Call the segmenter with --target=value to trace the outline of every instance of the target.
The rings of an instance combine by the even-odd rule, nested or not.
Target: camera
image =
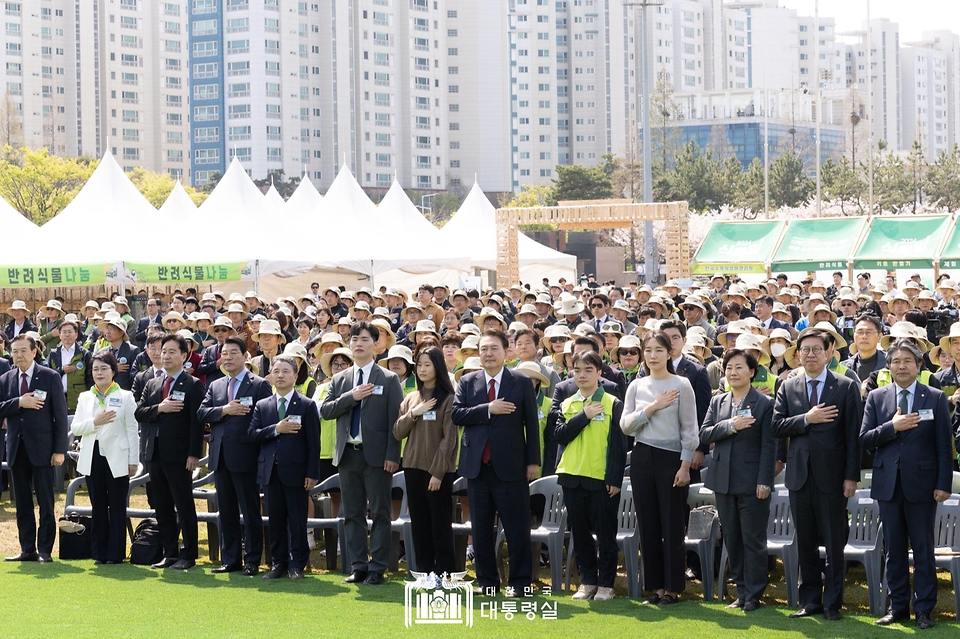
[[[935,310],[926,311],[925,315],[927,320],[927,339],[936,344],[940,339],[948,334],[951,326],[958,318],[958,313],[957,309],[947,307]]]

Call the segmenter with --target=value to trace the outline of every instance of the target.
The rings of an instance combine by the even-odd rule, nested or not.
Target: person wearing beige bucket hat
[[[251,335],[253,341],[259,344],[260,354],[251,359],[260,372],[262,377],[272,382],[270,375],[271,360],[281,353],[281,347],[287,342],[278,321],[270,319],[261,321],[258,330]]]
[[[198,370],[200,374],[205,376],[208,388],[216,380],[223,377],[221,357],[223,345],[228,337],[237,336],[237,331],[228,317],[221,315],[212,323],[211,332],[217,342],[203,349]]]
[[[124,390],[130,390],[136,371],[132,371],[132,364],[141,350],[127,341],[126,324],[118,312],[108,312],[98,326],[99,332],[118,361],[118,371],[113,380]]]
[[[25,333],[31,331],[37,331],[37,326],[30,320],[30,311],[25,302],[21,300],[15,300],[5,312],[13,318],[6,324],[4,329],[8,342],[21,333]]]
[[[942,389],[947,395],[952,407],[956,407],[956,402],[960,395],[960,373],[956,362],[960,362],[960,323],[954,323],[950,328],[950,332],[939,340],[938,346],[941,351],[950,354],[954,361],[950,366],[943,368],[934,375],[940,384]],[[932,362],[939,364],[940,357],[935,355],[931,349],[930,358]]]
[[[62,322],[65,315],[60,300],[52,299],[42,308],[44,315],[39,321],[37,332],[39,333],[46,350],[48,351],[56,347],[59,343],[59,332],[58,327]]]

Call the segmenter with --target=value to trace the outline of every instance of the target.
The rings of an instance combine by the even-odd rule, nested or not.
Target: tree
[[[734,206],[737,202],[739,188],[744,175],[742,163],[735,156],[729,155],[718,166],[715,178],[716,200],[716,209],[726,206]]]
[[[677,119],[677,106],[673,99],[674,88],[668,79],[666,73],[661,71],[657,76],[655,87],[650,97],[650,130],[652,171],[656,183],[658,176],[664,175],[671,167],[674,159],[681,146],[682,133],[675,123]]]
[[[769,169],[769,184],[771,205],[777,208],[785,206],[790,207],[802,206],[808,202],[814,189],[813,182],[806,175],[801,156],[791,151],[787,151],[776,158]]]
[[[740,179],[737,191],[736,206],[742,209],[745,217],[752,219],[756,217],[758,213],[764,209],[765,204],[764,171],[763,165],[759,158],[755,157]]]
[[[676,167],[668,174],[669,194],[669,200],[687,200],[690,207],[693,211],[700,213],[717,206],[716,176],[719,166],[708,154],[701,153],[698,145],[694,140],[690,140],[682,148],[676,159]]]
[[[527,184],[522,185],[520,193],[516,195],[505,204],[504,208],[520,208],[550,206],[556,206],[557,202],[555,195],[556,191],[555,187],[545,185]]]
[[[957,183],[957,177],[960,173],[960,148],[955,146],[950,152],[943,151],[934,163],[929,166],[927,176],[928,202],[939,208],[944,208],[950,212],[960,209],[960,188]]]
[[[614,159],[614,167],[610,178],[614,197],[621,197],[635,200],[643,195],[642,157],[641,147],[636,126],[628,127],[628,133],[620,156]]]
[[[918,207],[922,206],[923,200],[923,195],[927,186],[927,165],[922,145],[919,141],[915,140],[912,145],[911,151],[907,159],[906,168],[910,184],[911,200],[910,207],[915,215],[918,211]]]
[[[196,191],[210,195],[216,187],[223,176],[218,170],[209,175],[208,180],[206,183],[196,187]]]
[[[735,152],[728,135],[726,127],[721,124],[714,124],[711,128],[707,144],[707,148],[714,158],[722,161],[731,156],[735,156]]]
[[[839,201],[842,214],[847,215],[853,212],[863,213],[863,203],[861,197],[866,189],[866,182],[862,175],[853,166],[851,162],[846,156],[842,156],[838,164],[833,164],[831,160],[822,166],[823,192],[826,198]],[[852,204],[856,206],[856,211],[848,212],[847,207]],[[827,172],[827,163],[832,166]]]
[[[907,168],[902,159],[893,153],[888,153],[875,163],[875,185],[874,190],[877,212],[889,211],[899,213],[911,205],[914,198],[913,187]]]
[[[34,150],[23,148],[16,150],[8,146],[3,148],[3,156],[0,160],[0,193],[11,205],[36,224],[41,225],[51,219],[65,207],[85,183],[96,167],[96,163],[76,158],[66,158],[52,155],[45,149]]]
[[[9,89],[4,94],[2,102],[0,102],[0,147],[9,147],[13,149],[18,149],[24,145],[23,136],[22,119]]]
[[[581,165],[572,165],[568,166],[556,165],[557,177],[553,179],[556,200],[593,200],[610,198],[612,194],[612,183],[602,166],[588,168]]]
[[[127,175],[130,179],[147,200],[157,209],[166,201],[175,185],[175,181],[169,174],[150,171],[141,167],[136,167]],[[209,194],[199,192],[188,185],[182,185],[195,204],[200,205]]]
[[[284,169],[275,169],[268,171],[265,179],[257,180],[253,180],[256,186],[265,192],[269,187],[271,183],[284,200],[287,200],[295,191],[301,180],[301,176],[293,176],[288,180],[284,180]]]

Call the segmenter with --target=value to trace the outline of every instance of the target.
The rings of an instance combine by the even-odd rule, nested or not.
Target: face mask
[[[785,345],[777,343],[778,344],[772,344],[770,347],[771,354],[775,357],[782,357],[787,349]]]

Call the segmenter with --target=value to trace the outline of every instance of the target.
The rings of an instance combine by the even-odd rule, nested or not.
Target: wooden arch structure
[[[497,288],[507,288],[520,281],[520,265],[518,239],[519,225],[549,224],[558,226],[562,230],[575,230],[628,228],[637,222],[666,220],[666,275],[668,279],[687,278],[691,277],[691,264],[688,226],[689,210],[687,201],[663,203],[636,203],[630,200],[561,201],[557,207],[499,208],[496,212],[497,238]]]

